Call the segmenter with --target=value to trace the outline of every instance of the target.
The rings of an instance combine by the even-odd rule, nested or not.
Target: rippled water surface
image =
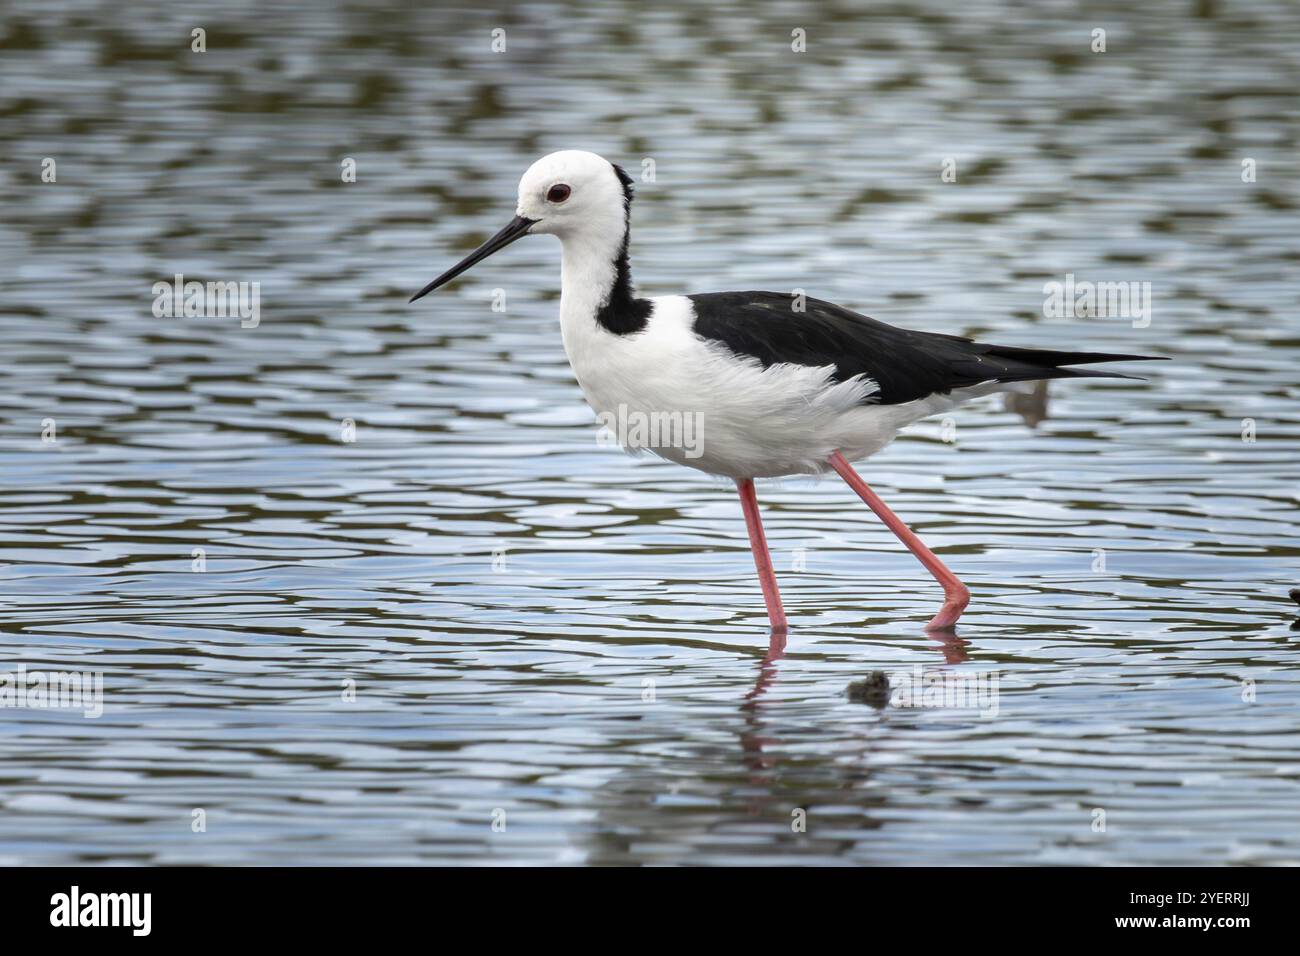
[[[7,3],[0,49],[0,671],[102,670],[105,713],[0,707],[0,863],[634,863],[1093,864],[1300,862],[1300,645],[1287,590],[1300,583],[1297,177],[1300,10],[1290,3],[1071,3],[725,4],[293,5],[60,3]],[[1048,396],[993,397],[915,427],[861,471],[975,592],[956,640],[924,635],[940,593],[919,566],[837,479],[766,482],[758,488],[793,628],[785,650],[771,649],[738,504],[730,484],[601,446],[558,339],[558,248],[550,238],[521,242],[437,296],[408,306],[407,296],[510,218],[517,176],[539,154],[571,145],[600,151],[640,174],[632,259],[643,292],[803,288],[895,324],[1027,345],[1155,354],[1148,380],[1054,383]],[[151,284],[174,276],[261,282],[261,321],[153,318]],[[998,679],[997,712],[853,700],[845,688],[879,670],[899,680],[981,674]],[[1152,284],[1151,322],[1043,316],[1043,284],[1065,277]],[[193,27],[207,29],[207,53],[190,51]]]

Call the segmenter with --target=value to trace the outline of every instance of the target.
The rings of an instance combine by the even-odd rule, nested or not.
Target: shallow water
[[[0,707],[0,863],[563,863],[1168,864],[1300,862],[1300,637],[1286,590],[1300,584],[1296,169],[1300,10],[1290,4],[1100,5],[906,4],[857,13],[852,5],[537,5],[259,10],[67,3],[9,5],[0,46],[0,253],[0,671],[102,670],[104,713]],[[632,260],[645,293],[798,287],[896,324],[1028,345],[1168,355],[1143,369],[1149,380],[1054,383],[1043,409],[994,397],[914,428],[861,471],[975,592],[956,641],[923,633],[940,593],[918,565],[836,479],[766,482],[758,489],[794,630],[783,653],[772,653],[734,490],[701,474],[600,446],[557,336],[558,250],[551,239],[522,242],[430,300],[405,298],[511,216],[514,182],[533,157],[569,145],[594,149],[656,178],[638,185]],[[175,275],[261,283],[261,321],[154,318],[152,284]],[[996,710],[853,701],[845,688],[879,669],[898,682],[921,674],[997,678]],[[1065,277],[1153,284],[1151,320],[1043,317],[1043,284]],[[206,21],[208,52],[190,52],[190,29]],[[339,182],[343,157],[357,159],[357,183]],[[57,183],[40,183],[42,158],[57,159]],[[1095,26],[1107,28],[1107,53],[1088,50]],[[490,52],[493,28],[507,29],[507,53]],[[807,30],[807,52],[790,51],[793,28]]]

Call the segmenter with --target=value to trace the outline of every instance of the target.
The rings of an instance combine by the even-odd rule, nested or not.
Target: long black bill
[[[538,221],[517,215],[510,223],[484,243],[467,257],[424,287],[408,301],[413,302],[433,291],[470,268],[477,263],[510,244],[528,233],[529,228]]]

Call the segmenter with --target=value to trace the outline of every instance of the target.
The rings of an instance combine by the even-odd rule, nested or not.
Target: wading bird
[[[755,496],[754,478],[836,471],[942,585],[946,599],[927,629],[950,629],[969,603],[969,590],[878,497],[849,465],[884,448],[905,425],[1014,383],[1057,378],[1133,376],[1066,366],[1147,358],[1133,355],[1027,349],[975,342],[958,336],[899,329],[831,303],[792,294],[756,291],[637,297],[628,267],[632,180],[623,169],[590,152],[569,150],[550,154],[533,163],[520,180],[515,218],[476,250],[412,296],[412,303],[523,236],[550,233],[562,241],[561,332],[568,359],[588,402],[602,419],[694,415],[704,424],[701,446],[691,450],[669,442],[650,448],[664,458],[736,481],[772,631],[784,635],[787,624]]]

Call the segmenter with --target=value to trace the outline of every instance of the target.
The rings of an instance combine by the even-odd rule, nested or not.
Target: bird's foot
[[[926,630],[948,630],[954,627],[961,615],[968,605],[970,600],[970,591],[959,582],[945,589],[945,602],[940,610],[926,626]]]

